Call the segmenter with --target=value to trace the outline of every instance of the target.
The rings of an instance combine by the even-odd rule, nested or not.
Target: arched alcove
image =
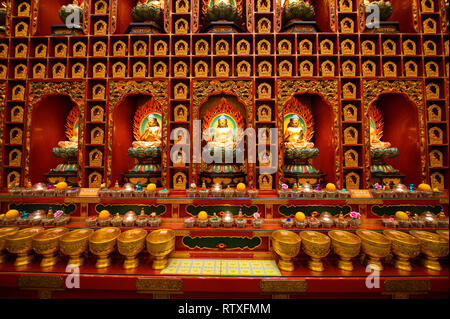
[[[310,109],[314,123],[314,135],[311,141],[315,144],[315,147],[319,149],[319,154],[316,158],[312,159],[312,165],[320,171],[326,174],[325,181],[332,183],[336,183],[336,159],[335,161],[336,152],[334,125],[335,120],[332,106],[320,95],[312,93],[303,93],[294,95],[295,98],[302,104],[306,106]]]
[[[128,172],[132,168],[136,160],[128,155],[128,149],[131,147],[134,140],[133,129],[134,116],[138,108],[148,102],[152,97],[151,95],[141,94],[131,94],[124,97],[114,108],[113,115],[112,148],[111,179],[112,183],[116,181],[122,182],[121,174]]]
[[[30,181],[34,184],[45,180],[44,175],[59,164],[63,164],[66,160],[62,158],[57,158],[52,155],[52,149],[58,146],[58,141],[67,141],[65,124],[69,113],[76,104],[71,100],[69,96],[57,94],[55,95],[49,95],[45,96],[33,106],[31,124],[30,155]]]
[[[405,175],[404,184],[420,184],[422,181],[421,172],[420,133],[419,129],[418,110],[416,104],[410,100],[407,96],[401,93],[382,93],[373,103],[381,113],[384,119],[383,136],[382,141],[391,143],[393,148],[399,148],[399,154],[396,158],[384,160],[391,165]]]
[[[53,0],[49,1],[38,1],[38,13],[39,21],[37,25],[36,35],[42,36],[51,34],[51,25],[60,25],[65,24],[61,20],[58,13],[61,7],[64,5],[72,4],[72,1],[66,0]]]

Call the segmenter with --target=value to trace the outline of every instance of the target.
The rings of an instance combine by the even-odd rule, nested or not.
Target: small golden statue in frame
[[[102,84],[98,84],[93,87],[92,92],[93,99],[100,100],[101,100],[105,99],[106,93],[105,85],[104,87]]]
[[[348,18],[343,18],[345,19],[342,19],[340,24],[341,32],[344,33],[354,33],[354,22],[352,19]]]
[[[179,172],[173,175],[173,186],[174,190],[185,190],[186,188],[187,180],[186,176],[183,172]]]
[[[105,21],[101,20],[100,20],[94,23],[94,35],[106,35],[107,33],[107,24]]]
[[[15,48],[15,57],[18,58],[25,58],[27,57],[27,53],[28,47],[23,43],[19,43]]]
[[[175,63],[174,68],[174,76],[177,77],[187,77],[187,73],[188,67],[186,63],[182,61],[178,61],[180,62]]]
[[[258,144],[270,144],[271,142],[271,132],[269,128],[267,127],[262,127],[258,129]]]
[[[84,78],[85,74],[85,65],[79,62],[77,63],[75,63],[72,67],[72,78],[79,79],[80,79]]]
[[[88,184],[89,188],[100,188],[100,187],[102,183],[102,175],[98,172],[93,172],[89,175],[88,180]]]
[[[72,48],[73,52],[73,56],[76,57],[86,57],[86,52],[87,52],[86,48],[86,44],[80,41],[79,41],[75,43]]]
[[[203,39],[199,39],[195,44],[195,54],[198,55],[208,55],[209,51],[209,47],[208,42]]]
[[[353,4],[352,0],[339,0],[339,8],[341,12],[352,12]]]
[[[174,86],[174,98],[177,99],[187,99],[188,89],[188,87],[183,83],[179,83]]]
[[[359,189],[360,179],[359,175],[358,174],[354,172],[349,172],[345,177],[346,188],[350,190],[353,189]]]
[[[180,40],[175,43],[175,55],[188,55],[189,47],[189,46],[187,42],[183,40]]]
[[[271,23],[269,19],[265,18],[262,18],[258,21],[257,26],[257,32],[260,33],[270,33],[271,31]]]
[[[263,122],[269,122],[271,121],[272,113],[271,109],[268,105],[264,104],[260,106],[259,105],[257,114],[258,116],[258,121]]]
[[[257,45],[257,51],[258,55],[270,55],[271,53],[271,46],[270,42],[265,39],[263,39],[259,41]]]
[[[107,46],[105,42],[101,41],[98,41],[94,44],[93,49],[93,55],[99,57],[105,57],[107,52]]]
[[[250,53],[251,46],[249,42],[247,40],[243,39],[242,39],[238,41],[236,47],[236,51],[238,55],[249,55]]]
[[[89,154],[89,165],[92,167],[102,167],[103,163],[103,153],[98,149],[93,149]]]
[[[217,63],[216,68],[216,76],[220,76],[225,77],[229,76],[230,70],[228,63],[224,61],[221,61]]]
[[[394,63],[390,61],[384,63],[383,68],[385,78],[386,77],[396,77],[397,75],[397,65]]]
[[[450,54],[449,44],[449,40],[446,40],[444,43],[444,52],[445,56],[449,56]]]
[[[133,52],[134,56],[146,56],[147,54],[147,45],[144,41],[140,40],[137,40],[133,45]]]
[[[416,55],[416,43],[409,39],[403,42],[403,54],[406,55]]]
[[[15,28],[15,36],[18,37],[24,37],[28,35],[28,24],[22,21],[17,24]]]
[[[9,154],[9,165],[12,166],[21,166],[21,164],[22,152],[18,149],[13,149]]]
[[[54,53],[55,57],[59,58],[63,58],[67,57],[67,45],[63,43],[59,43],[55,46],[54,51]]]
[[[23,123],[24,111],[22,107],[18,105],[15,105],[11,110],[11,122],[18,123]]]
[[[322,76],[326,77],[327,76],[335,76],[335,67],[334,63],[329,60],[325,60],[321,65],[321,70]]]
[[[125,78],[126,76],[126,67],[124,63],[120,62],[116,62],[112,67],[113,73],[113,77],[116,78]]]
[[[345,145],[349,145],[358,144],[358,132],[356,128],[352,127],[347,127],[344,131],[344,143]]]
[[[38,79],[44,79],[46,74],[46,69],[45,65],[41,63],[37,63],[37,64],[33,66],[33,78]]]
[[[310,40],[306,39],[303,40],[299,42],[299,49],[300,55],[312,55],[313,53],[313,44]]]
[[[17,101],[22,101],[24,100],[25,92],[25,87],[22,85],[17,85],[13,87],[12,92],[12,100]]]
[[[0,58],[6,58],[8,55],[8,45],[4,43],[0,43]]]
[[[278,51],[280,55],[290,55],[292,51],[292,45],[290,41],[286,39],[282,39],[278,44]]]
[[[195,76],[198,77],[207,77],[208,75],[208,64],[204,61],[200,61],[196,63],[194,67],[195,72]]]
[[[440,88],[437,84],[433,83],[429,83],[426,87],[426,95],[427,99],[439,99],[440,97]]]
[[[37,45],[35,49],[35,57],[42,58],[48,57],[47,56],[47,46],[45,44],[41,43]]]
[[[356,99],[356,87],[354,83],[349,82],[345,84],[344,84],[342,88],[343,93],[343,98],[346,99]]]
[[[352,122],[357,121],[357,108],[352,104],[347,104],[343,109],[343,113],[344,121],[347,122]]]
[[[358,167],[358,160],[359,156],[357,152],[355,150],[351,149],[344,153],[344,164],[346,168],[353,168]]]
[[[19,4],[17,10],[18,11],[17,14],[19,17],[29,17],[30,15],[30,4],[26,2],[23,2]]]
[[[405,76],[410,77],[417,77],[418,72],[418,68],[416,63],[413,61],[408,61],[404,64]]]
[[[261,99],[271,99],[271,86],[267,83],[263,83],[258,86],[258,98]]]
[[[126,56],[127,54],[127,46],[124,41],[118,40],[120,41],[115,42],[113,46],[113,56]]]
[[[184,19],[178,19],[175,23],[175,34],[187,34],[189,31],[189,23]]]
[[[153,67],[154,77],[166,77],[167,73],[167,68],[166,64],[160,61],[156,63],[155,63]]]
[[[20,180],[21,176],[19,172],[15,171],[11,171],[7,176],[8,188],[17,187],[20,185]]]
[[[430,163],[430,167],[443,167],[443,153],[437,150],[432,150],[429,155]]]
[[[430,61],[425,64],[425,69],[426,77],[438,77],[439,75],[439,67],[437,63],[433,61]]]
[[[26,79],[27,75],[27,68],[25,64],[19,64],[15,66],[14,71],[14,75],[15,79]],[[1,74],[1,71],[0,73]],[[0,76],[1,78],[1,75]]]
[[[355,44],[352,40],[348,39],[345,39],[341,44],[341,50],[342,54],[347,55],[354,55],[355,53]]]
[[[245,77],[249,77],[251,74],[251,66],[249,62],[245,61],[242,61],[238,63],[236,69],[238,77],[239,76]]]
[[[331,40],[327,39],[325,39],[320,42],[320,54],[325,55],[333,55],[334,48],[334,44]]]
[[[14,127],[14,128],[10,130],[10,144],[22,144],[23,138],[23,133],[22,129],[18,128],[19,127]]]
[[[258,160],[259,166],[264,167],[271,167],[273,166],[272,159],[272,155],[270,151],[268,150],[263,150],[265,151],[261,151],[258,155]]]
[[[229,46],[228,42],[223,39],[222,39],[218,41],[217,42],[215,46],[216,54],[217,55],[228,55],[229,53]]]
[[[260,13],[269,13],[270,11],[270,0],[257,0],[257,12]]]
[[[93,67],[93,77],[96,78],[105,78],[106,76],[106,67],[104,63],[98,62]]]
[[[434,13],[434,2],[431,0],[421,0],[421,12],[424,13]]]
[[[107,14],[108,7],[107,3],[103,0],[99,0],[95,2],[94,7],[94,13],[97,14],[102,15]]]
[[[376,71],[377,67],[375,63],[376,62],[370,61],[372,60],[368,60],[362,63],[362,73],[364,77],[375,77],[376,75]]]
[[[279,76],[283,77],[292,76],[292,63],[286,60],[285,60],[281,62],[280,63],[278,67]]]
[[[133,77],[142,77],[140,78],[146,77],[147,69],[146,64],[140,61],[137,61],[133,66]]]
[[[444,191],[444,177],[441,173],[437,172],[434,172],[436,173],[431,174],[430,178],[431,182],[431,186],[433,189],[436,188],[442,191],[443,189]]]
[[[260,190],[272,190],[273,179],[272,175],[268,174],[261,174],[258,179],[259,187]]]
[[[430,128],[428,132],[429,138],[429,144],[434,145],[438,145],[443,144],[443,133],[442,129],[436,126],[431,128]]]
[[[267,61],[263,61],[258,64],[258,75],[261,76],[271,76],[272,74],[272,65]]]
[[[178,13],[189,13],[189,1],[187,0],[176,0],[175,5],[175,12]]]
[[[172,154],[173,158],[173,167],[185,167],[186,165],[186,155],[181,149],[177,151],[179,152],[175,152]]]
[[[189,135],[189,131],[185,128],[181,127],[178,127],[174,129],[171,134],[173,138],[175,144],[184,144],[184,145],[188,143],[187,136]]]
[[[301,62],[299,67],[300,75],[304,77],[312,77],[314,73],[314,67],[313,63],[308,60],[304,60],[306,61]]]
[[[427,111],[428,113],[428,122],[438,122],[442,121],[442,111],[440,107],[438,105],[434,104],[430,106]]]
[[[396,44],[393,40],[389,39],[383,42],[383,54],[386,55],[395,55],[396,53]]]
[[[436,43],[430,40],[428,40],[424,42],[423,46],[424,54],[427,55],[437,55],[437,52]]]
[[[157,56],[166,56],[168,51],[168,47],[166,42],[161,40],[159,40],[155,42],[154,47],[154,55]]]
[[[366,40],[362,42],[361,46],[361,50],[363,55],[375,55],[375,44],[374,42],[369,40]]]
[[[91,144],[99,144],[99,145],[104,143],[104,131],[99,127],[95,127],[91,132]]]
[[[177,122],[184,122],[188,121],[188,110],[185,105],[179,104],[174,109],[174,121]]]
[[[91,109],[91,121],[94,122],[103,122],[104,120],[104,110],[101,106],[97,105]]]
[[[352,77],[356,76],[356,65],[353,61],[349,60],[345,61],[344,61],[342,65],[342,75],[345,76]]]

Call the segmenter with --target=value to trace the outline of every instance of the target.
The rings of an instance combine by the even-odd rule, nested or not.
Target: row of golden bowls
[[[356,235],[347,231],[339,230],[328,231],[328,236],[322,233],[314,231],[301,231],[299,235],[291,231],[281,230],[273,232],[271,237],[274,250],[280,258],[278,264],[283,271],[294,271],[294,265],[292,259],[298,255],[301,247],[304,253],[309,256],[308,268],[313,271],[323,271],[324,269],[321,259],[326,257],[332,249],[339,258],[337,267],[345,271],[353,271],[352,258],[357,257],[361,251],[366,258],[366,262],[369,268],[381,271],[383,267],[381,259],[388,257],[392,252],[395,256],[394,265],[398,270],[409,271],[413,270],[410,261],[422,252],[425,257],[422,264],[428,269],[440,271],[441,267],[438,259],[448,256],[449,250],[448,230],[435,233],[424,231],[413,230],[408,233],[390,229],[379,232],[368,230],[357,230]]]
[[[149,235],[144,229],[133,229],[122,232],[118,227],[107,227],[96,230],[88,229],[78,229],[70,231],[63,227],[53,228],[46,230],[42,227],[33,227],[20,230],[16,227],[0,228],[0,263],[5,260],[5,255],[1,255],[5,248],[11,253],[17,255],[14,266],[23,266],[31,263],[34,256],[30,253],[34,250],[37,254],[42,255],[41,268],[51,267],[59,262],[58,251],[69,257],[68,265],[81,266],[84,260],[83,256],[88,250],[97,257],[96,268],[107,268],[111,263],[109,255],[117,248],[120,254],[126,257],[123,266],[127,270],[139,266],[139,261],[136,256],[144,249],[145,243],[149,253],[156,258],[153,263],[153,269],[164,269],[167,264],[167,257],[175,247],[175,234],[173,230],[164,229],[152,231]]]

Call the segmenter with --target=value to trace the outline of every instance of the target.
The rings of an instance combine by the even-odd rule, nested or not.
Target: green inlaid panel
[[[182,241],[185,246],[192,249],[224,249],[228,250],[239,249],[249,249],[251,250],[256,248],[260,245],[262,241],[260,237],[235,237],[227,236],[228,237],[215,236],[195,237],[185,236]]]
[[[243,215],[250,217],[259,210],[257,206],[233,206],[229,205],[213,206],[201,206],[187,205],[186,210],[189,214],[193,216],[197,216],[200,211],[206,211],[209,215],[213,215],[215,212],[218,216],[220,212],[230,211],[234,215],[238,215],[240,209],[242,208]]]
[[[48,211],[50,207],[51,207],[54,212],[58,210],[62,210],[64,213],[69,214],[73,213],[76,209],[76,205],[72,204],[36,204],[22,203],[18,204],[14,203],[10,203],[12,204],[9,204],[9,209],[15,209],[19,211],[23,211],[29,213],[31,213],[37,210],[43,210]]]
[[[437,214],[443,211],[443,207],[439,205],[437,206],[424,206],[404,205],[394,205],[390,206],[372,206],[371,209],[374,214],[381,217],[385,215],[388,216],[393,216],[398,211],[408,211],[412,213],[413,214],[419,214],[419,215],[426,211],[429,211],[435,214]]]
[[[152,205],[104,205],[98,204],[95,209],[98,213],[102,211],[103,210],[108,210],[111,214],[115,214],[118,213],[122,215],[129,211],[133,211],[137,214],[141,214],[140,213],[143,207],[145,214],[150,214],[154,212],[158,215],[160,215],[166,212],[166,207],[163,205],[156,205],[158,206]]]
[[[288,206],[280,205],[279,208],[279,213],[287,217],[294,215],[298,212],[303,212],[306,216],[310,216],[312,212],[317,211],[315,212],[321,213],[326,211],[333,215],[338,215],[341,211],[345,215],[351,211],[351,206],[319,206],[315,205],[301,206]]]

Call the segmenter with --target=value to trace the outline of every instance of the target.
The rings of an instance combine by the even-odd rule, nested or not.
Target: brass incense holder
[[[88,247],[90,234],[94,233],[94,229],[85,228],[87,229],[77,229],[64,234],[60,238],[60,251],[65,255],[70,257],[68,265],[81,266],[83,263],[83,258],[81,255],[85,253]]]
[[[420,252],[420,241],[416,238],[406,233],[400,231],[392,230],[384,230],[383,233],[386,237],[392,241],[392,250],[396,257],[394,264],[395,268],[405,271],[412,271],[412,267],[409,260],[414,258],[418,256]]]
[[[147,245],[147,249],[150,254],[156,258],[153,262],[152,268],[158,270],[164,269],[167,265],[168,262],[167,257],[175,247],[175,234],[174,230],[164,229],[152,231],[147,237],[146,240]]]
[[[90,252],[98,257],[96,264],[96,268],[105,268],[111,265],[111,261],[108,255],[114,251],[116,245],[116,241],[119,236],[121,232],[120,228],[114,227],[107,227],[95,231],[89,238],[89,242]]]
[[[369,258],[367,265],[371,268],[379,271],[383,270],[383,266],[380,259],[388,256],[390,252],[391,246],[391,240],[390,240],[382,234],[374,231],[366,230],[357,230],[356,233],[361,239],[362,243],[362,250]]]
[[[146,230],[140,229],[131,229],[120,234],[120,235],[117,239],[118,250],[121,255],[125,256],[125,260],[123,266],[124,269],[131,269],[136,268],[139,264],[139,259],[135,257],[141,252],[145,245],[145,239],[148,233]]]
[[[421,252],[425,255],[425,259],[423,259],[423,265],[427,268],[431,270],[439,271],[442,269],[440,264],[437,258],[442,258],[447,256],[449,252],[449,241],[435,233],[425,231],[411,230],[410,234],[419,239],[421,243]]]
[[[357,236],[351,233],[346,231],[337,230],[333,230],[328,232],[328,236],[331,238],[331,242],[334,253],[339,256],[338,267],[339,268],[345,271],[352,271],[354,268],[351,259],[359,255],[361,247],[361,239]]]
[[[46,267],[50,267],[54,265],[59,262],[59,258],[56,253],[59,251],[59,238],[70,230],[66,228],[52,228],[40,233],[33,237],[32,245],[35,252],[43,256],[40,266],[45,268]]]
[[[325,257],[329,254],[331,245],[331,241],[329,237],[319,232],[313,231],[301,231],[300,235],[302,242],[302,249],[310,258],[308,262],[308,267],[310,270],[319,272],[324,271],[324,267],[321,258]]]
[[[5,251],[6,246],[6,242],[5,237],[15,234],[19,229],[18,227],[6,227],[0,229],[0,264],[4,262],[6,260],[7,256],[7,254],[3,254],[4,249]]]
[[[25,228],[5,237],[6,243],[6,247],[9,252],[17,255],[14,265],[17,266],[23,266],[29,264],[33,259],[33,255],[29,254],[32,250],[32,240],[34,236],[44,231],[44,227],[33,227],[29,228]]]
[[[291,231],[281,230],[277,230],[279,231],[274,231],[271,235],[272,242],[274,250],[280,257],[278,264],[281,270],[286,271],[294,271],[294,265],[292,259],[297,256],[300,250],[301,238],[295,233]]]

